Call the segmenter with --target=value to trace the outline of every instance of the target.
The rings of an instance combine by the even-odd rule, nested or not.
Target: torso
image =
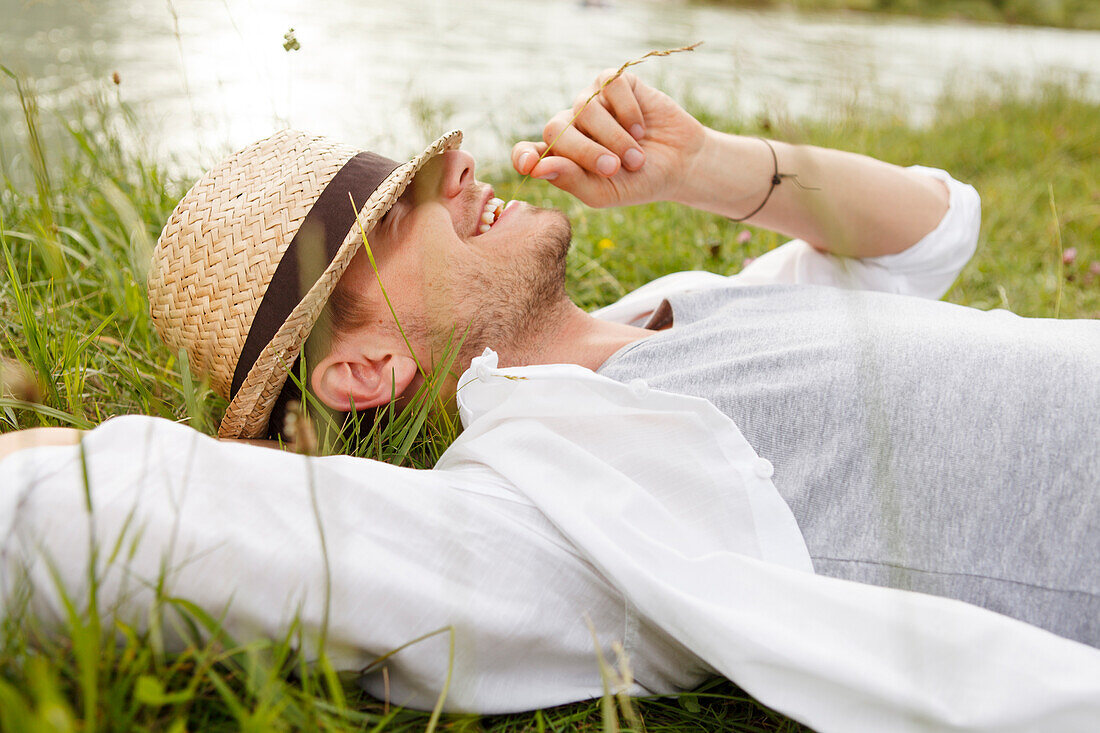
[[[643,378],[653,388],[705,397],[733,419],[755,450],[774,464],[773,483],[795,513],[818,573],[958,598],[1016,616],[1071,637],[1100,642],[1100,460],[1097,444],[1100,409],[1100,322],[1023,319],[1006,312],[985,312],[944,303],[884,294],[800,286],[735,287],[673,299],[675,327],[620,350],[599,371],[619,381]]]

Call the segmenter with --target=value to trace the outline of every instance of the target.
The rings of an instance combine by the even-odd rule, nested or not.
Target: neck
[[[498,352],[501,366],[518,366],[561,363],[576,364],[595,371],[614,353],[628,344],[652,334],[647,329],[607,321],[591,316],[567,299],[562,301],[557,309],[546,317],[531,338],[513,348]]]
[[[589,315],[566,298],[558,306],[547,308],[532,336],[512,345],[494,344],[490,347],[498,354],[500,367],[523,366],[542,364],[576,364],[595,371],[620,348],[654,333],[646,329],[602,320]],[[453,403],[456,388],[461,374],[469,364],[469,359],[481,353],[479,348],[476,352],[460,356],[450,374],[446,376],[442,392]],[[413,395],[423,382],[418,375],[412,382],[404,395]]]

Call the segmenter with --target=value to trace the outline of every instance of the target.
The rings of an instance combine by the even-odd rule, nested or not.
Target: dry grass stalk
[[[593,100],[602,92],[604,88],[620,77],[629,68],[642,63],[652,57],[664,57],[675,53],[692,51],[704,43],[700,41],[689,45],[672,49],[658,50],[651,51],[637,58],[624,63],[589,96],[558,135],[549,144],[546,150],[540,155],[532,169],[537,166],[539,162],[549,154],[564,132],[570,128]],[[530,174],[527,174],[516,189],[518,190],[530,179]]]

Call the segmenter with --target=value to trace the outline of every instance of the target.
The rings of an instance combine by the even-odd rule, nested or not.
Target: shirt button
[[[634,395],[640,398],[645,397],[648,393],[649,387],[646,381],[640,378],[636,378],[629,382],[629,387]]]
[[[758,477],[766,479],[770,478],[774,473],[774,468],[771,462],[763,458],[758,458],[753,462],[754,471]]]

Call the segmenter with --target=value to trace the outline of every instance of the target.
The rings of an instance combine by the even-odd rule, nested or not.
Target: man
[[[562,531],[599,573],[578,580],[576,560],[524,552],[540,579],[558,574],[570,610],[580,592],[594,608],[612,608],[600,572],[642,610],[639,655],[650,691],[675,689],[708,672],[705,661],[793,714],[813,709],[815,725],[853,723],[858,714],[826,713],[787,676],[778,688],[723,656],[767,637],[765,666],[777,664],[784,633],[800,640],[789,659],[831,634],[846,641],[831,656],[854,655],[852,629],[834,620],[843,606],[869,638],[896,639],[878,626],[898,623],[930,650],[953,643],[913,629],[929,619],[955,619],[937,631],[1010,629],[1008,645],[1052,645],[1086,669],[1091,657],[986,613],[800,575],[788,584],[780,566],[827,575],[959,598],[1097,645],[1096,488],[1100,472],[1087,427],[1100,401],[1097,324],[1033,322],[909,298],[804,287],[729,287],[715,279],[687,275],[652,286],[604,313],[628,323],[591,317],[568,302],[562,286],[569,227],[560,214],[512,202],[501,211],[450,134],[404,167],[309,137],[285,134],[250,147],[205,176],[180,204],[163,233],[149,283],[154,317],[171,345],[181,346],[231,401],[220,432],[226,437],[259,437],[286,394],[285,372],[333,295],[309,358],[309,387],[334,410],[365,410],[407,397],[424,383],[456,334],[464,337],[460,364],[491,346],[504,366],[575,364],[633,385],[629,390],[578,378],[547,407],[545,372],[517,370],[531,384],[498,379],[494,364],[479,364],[475,381],[514,391],[492,397],[470,382],[459,395],[467,430],[443,470],[493,469],[464,491],[495,496],[499,479],[521,490],[553,524],[536,531],[549,538]],[[939,297],[971,254],[977,230],[977,195],[943,174],[898,168],[859,156],[724,135],[707,130],[662,94],[625,74],[549,122],[542,143],[518,143],[513,164],[598,206],[674,199],[802,238],[747,269],[740,282],[847,285]],[[665,496],[624,526],[648,525],[675,553],[653,555],[652,567],[667,570],[656,584],[620,550],[634,542],[609,511],[576,512],[559,495],[579,500],[569,462],[598,473],[586,455],[613,464],[629,451],[632,460],[588,493],[610,492],[619,477],[667,476],[644,495]],[[679,559],[725,551],[726,577],[750,577],[755,570],[727,553],[731,550],[772,563],[739,597],[784,588],[754,606],[757,621],[714,621],[735,607],[673,569]],[[491,665],[513,702],[469,689],[457,704],[496,709],[564,700],[560,674],[541,699],[515,692],[527,678],[510,671],[516,655],[500,653]],[[690,617],[698,603],[666,604],[677,581],[688,596],[709,599],[711,632],[748,631],[711,657],[676,617]],[[495,580],[449,586],[443,572],[428,604],[458,604],[467,615],[490,596]],[[242,454],[192,441],[194,451],[225,476],[247,471]],[[777,638],[762,623],[780,600],[812,597],[812,622],[796,608]],[[746,501],[740,514],[708,480],[736,476]],[[648,388],[705,396],[735,421],[706,423],[709,407]],[[1071,403],[1050,376],[1051,357],[1075,374]],[[541,619],[537,640],[556,639],[550,657],[577,646]],[[423,704],[434,685],[401,677],[408,699]],[[226,522],[226,539],[248,547],[249,528]],[[459,577],[491,550],[482,548],[448,570]],[[160,428],[151,440],[168,467],[175,462]],[[632,398],[648,407],[628,420],[616,410]],[[503,649],[522,628],[511,625],[492,639]],[[479,510],[477,529],[508,534]],[[533,486],[527,473],[541,471],[561,480]],[[752,516],[736,540],[722,530]],[[577,441],[557,444],[562,419]],[[694,412],[702,423],[676,423],[673,415]],[[367,583],[359,565],[340,574]],[[891,655],[871,644],[892,674]],[[661,447],[646,437],[658,433],[673,443]],[[256,588],[239,602],[257,608]],[[461,516],[451,496],[434,497]],[[688,445],[714,446],[689,458]],[[685,494],[661,494],[682,480]],[[945,663],[945,652],[916,666]],[[893,606],[903,622],[878,612]],[[329,475],[327,486],[355,481]],[[527,422],[550,431],[525,434]],[[666,469],[683,459],[679,477]]]
[[[500,211],[490,186],[476,182],[472,157],[455,149],[431,158],[369,237],[373,263],[352,231],[354,255],[339,281],[336,332],[314,363],[310,382],[317,396],[334,409],[367,410],[413,394],[453,339],[464,336],[459,366],[491,346],[504,366],[571,362],[625,382],[643,378],[653,388],[707,398],[732,418],[756,451],[775,466],[774,483],[795,514],[819,573],[963,599],[1095,645],[1100,643],[1100,576],[1092,559],[1100,555],[1100,508],[1093,499],[1100,477],[1092,415],[1100,404],[1100,325],[1090,322],[1029,321],[920,300],[799,287],[732,288],[724,281],[650,285],[661,297],[634,294],[611,312],[629,316],[630,324],[593,316],[578,309],[564,293],[564,260],[570,236],[564,215],[514,201]],[[799,239],[741,273],[738,283],[819,283],[940,297],[975,246],[979,216],[976,193],[942,174],[894,166],[846,153],[726,135],[706,129],[666,96],[627,74],[608,83],[589,105],[590,90],[546,125],[543,143],[518,143],[512,153],[517,171],[547,180],[596,207],[670,200],[758,223]],[[151,280],[154,319],[187,317],[188,309],[163,305],[187,299],[194,282],[158,258]],[[203,369],[201,332],[167,324],[168,339]],[[192,243],[179,215],[168,222],[159,252]],[[238,395],[225,421],[237,420]]]

